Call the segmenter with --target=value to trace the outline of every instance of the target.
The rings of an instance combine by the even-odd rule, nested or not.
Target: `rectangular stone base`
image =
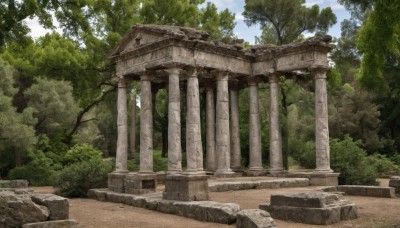
[[[307,193],[302,193],[282,195],[271,195],[271,205],[259,205],[260,209],[268,211],[274,219],[279,219],[292,221],[302,223],[320,225],[327,225],[336,223],[344,220],[357,219],[358,214],[356,205],[348,201],[341,199],[341,195],[321,192],[305,192]]]
[[[154,192],[156,191],[157,183],[157,174],[155,173],[129,173],[125,178],[125,193],[132,194],[143,194],[147,193]]]
[[[309,172],[287,172],[286,177],[306,178],[309,178],[311,187],[312,186],[337,186],[338,184],[338,178],[340,174],[341,173],[327,173]]]
[[[124,193],[125,189],[125,175],[126,177],[127,173],[121,173],[113,172],[108,174],[108,189],[112,191],[117,192]]]
[[[165,183],[165,190],[163,193],[163,199],[171,200],[192,201],[203,201],[209,199],[208,190],[208,181],[207,183],[208,175],[190,175],[172,174],[166,176]]]

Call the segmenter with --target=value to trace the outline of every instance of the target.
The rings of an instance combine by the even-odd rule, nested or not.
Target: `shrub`
[[[397,171],[399,170],[399,166],[397,165],[392,161],[384,155],[376,153],[367,157],[367,163],[371,166],[375,167],[375,168],[378,173],[378,175],[382,175],[387,174],[391,171]]]
[[[339,184],[366,185],[377,185],[378,183],[376,180],[378,173],[375,167],[370,165],[368,161],[366,153],[360,146],[361,142],[359,141],[354,141],[350,136],[345,136],[344,140],[340,141],[337,139],[333,139],[330,141],[331,161],[331,166],[334,171],[340,173],[339,180]]]
[[[113,164],[112,160],[106,161],[101,160],[103,159],[92,159],[92,160],[76,163],[66,167],[60,172],[56,179],[55,188],[57,189],[56,193],[63,196],[68,197],[87,197],[87,191],[92,188],[102,188],[107,187],[107,174],[113,171]]]
[[[57,173],[57,171],[49,169],[45,167],[38,167],[30,165],[27,165],[23,166],[17,167],[11,170],[9,174],[9,179],[21,179],[28,180],[30,184],[30,185],[37,186],[53,185],[54,184],[54,180]]]
[[[69,149],[65,155],[64,160],[65,164],[71,164],[86,161],[88,161],[92,159],[98,159],[102,158],[102,152],[96,148],[90,145],[86,144],[77,144],[70,149]]]

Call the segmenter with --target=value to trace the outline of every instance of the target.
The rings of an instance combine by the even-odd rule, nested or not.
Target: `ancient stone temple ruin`
[[[283,165],[281,134],[279,126],[279,107],[278,103],[279,85],[278,81],[280,76],[302,74],[315,80],[315,101],[316,169],[310,175],[315,177],[318,182],[337,179],[337,174],[333,174],[330,165],[326,73],[329,68],[327,54],[333,47],[330,37],[318,37],[309,39],[304,42],[278,46],[254,46],[245,50],[240,43],[231,45],[206,41],[209,33],[188,28],[169,26],[143,25],[135,25],[109,57],[116,62],[116,72],[118,79],[118,137],[116,157],[116,170],[109,175],[109,189],[113,191],[139,194],[155,191],[156,183],[156,175],[153,171],[153,139],[152,94],[156,88],[166,88],[168,92],[168,172],[163,199],[184,200],[208,200],[207,187],[207,173],[212,173],[217,177],[229,177],[241,170],[241,159],[239,129],[239,112],[238,93],[240,89],[248,87],[250,96],[249,101],[249,165],[246,175],[262,175],[266,173],[262,166],[258,83],[269,83],[270,95],[269,133],[270,151],[270,169],[266,172],[273,175],[281,175],[285,173]],[[140,170],[136,173],[129,173],[127,167],[128,134],[127,117],[127,80],[140,80],[140,106],[141,110],[140,129]],[[204,88],[206,92],[206,145],[204,162],[201,133],[199,88]],[[181,132],[181,105],[186,105],[186,132]],[[186,147],[187,166],[185,171],[182,167],[182,146]],[[181,104],[180,94],[181,88],[186,88],[187,104]],[[186,145],[181,145],[181,134],[186,134]]]

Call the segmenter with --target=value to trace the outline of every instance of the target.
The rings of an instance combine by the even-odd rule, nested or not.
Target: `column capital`
[[[238,90],[239,88],[239,80],[237,79],[232,79],[228,81],[228,86],[230,90]]]
[[[249,86],[253,86],[258,85],[258,84],[260,81],[259,77],[251,76],[249,77],[248,77],[247,81]]]
[[[186,73],[185,75],[189,78],[190,77],[198,77],[198,76],[200,73],[202,69],[201,67],[190,67],[185,69]]]
[[[228,80],[228,75],[229,77],[230,72],[226,70],[213,70],[210,72],[218,81],[221,80]]]
[[[311,68],[309,69],[310,73],[314,76],[315,79],[327,79],[326,74],[329,69],[329,67],[314,67],[316,68]]]
[[[151,81],[151,76],[147,73],[143,73],[141,74],[140,75],[140,80],[143,81]]]
[[[173,66],[175,67],[171,67],[164,70],[166,72],[170,75],[171,74],[181,74],[179,73],[183,70],[182,69],[181,67]]]
[[[279,78],[278,74],[270,74],[269,76],[268,74],[268,79],[269,83],[278,83],[279,82]]]

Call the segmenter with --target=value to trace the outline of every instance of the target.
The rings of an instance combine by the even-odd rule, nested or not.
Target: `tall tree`
[[[243,15],[245,18],[245,22],[249,25],[259,24],[263,30],[265,27],[276,38],[275,42],[279,44],[289,43],[298,39],[304,32],[315,33],[313,32],[322,33],[326,33],[329,27],[336,23],[336,17],[333,13],[330,7],[320,10],[318,5],[314,5],[309,8],[305,6],[305,0],[245,0],[245,8]]]

